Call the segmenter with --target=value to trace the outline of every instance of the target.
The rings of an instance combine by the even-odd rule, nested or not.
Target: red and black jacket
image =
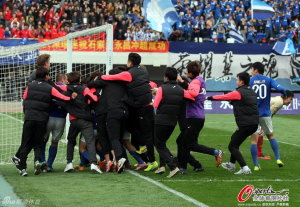
[[[61,100],[69,101],[70,99],[71,98],[62,94],[57,90],[53,87],[51,86],[45,81],[41,79],[37,79],[36,81],[29,83],[26,89],[25,90],[23,97],[24,101],[23,104],[25,116],[25,120],[47,121],[49,117],[50,109],[50,104],[53,97],[55,97]]]

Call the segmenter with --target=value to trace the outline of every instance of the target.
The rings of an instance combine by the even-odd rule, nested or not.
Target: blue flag
[[[281,55],[287,55],[296,54],[296,52],[293,41],[289,38],[285,41],[277,41],[274,46],[273,49],[275,52]]]
[[[180,21],[180,20],[176,11],[173,4],[172,4],[171,0],[144,0],[143,6],[144,8],[144,14],[145,18],[149,23],[150,28],[157,31],[165,33],[164,34],[166,39],[169,37],[173,30],[172,27],[175,23]]]
[[[235,28],[231,27],[229,32],[230,38],[233,38],[235,43],[245,43],[245,41],[240,31]]]
[[[252,0],[252,7],[251,5],[252,13],[252,19],[264,20],[265,19],[272,18],[274,16],[275,12],[272,6],[271,6],[264,2],[260,0]]]
[[[233,25],[229,23],[227,19],[224,18],[222,21],[222,22],[224,25],[225,26],[229,29],[229,34],[230,38],[233,38],[234,39],[234,43],[245,43],[245,41],[240,31]]]

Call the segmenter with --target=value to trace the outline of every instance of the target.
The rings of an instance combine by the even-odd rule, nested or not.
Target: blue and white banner
[[[31,64],[35,63],[36,59],[37,58],[39,54],[38,50],[35,50],[28,52],[20,54],[18,53],[14,53],[13,47],[14,47],[25,45],[38,43],[39,42],[35,40],[21,39],[9,39],[5,40],[0,40],[0,52],[8,49],[8,47],[12,47],[13,48],[10,48],[12,56],[0,58],[0,65],[14,65]]]
[[[229,34],[230,38],[233,38],[234,39],[234,43],[245,43],[245,41],[241,33],[235,26],[235,25],[229,23],[227,19],[225,18],[221,21],[224,25],[224,26],[228,28],[229,30]],[[219,21],[219,19],[217,23],[218,25]]]
[[[144,0],[143,7],[144,11],[144,15],[147,21],[149,21],[149,26],[154,30],[165,33],[164,34],[166,39],[169,37],[173,30],[172,27],[175,23],[180,21],[177,13],[171,1],[172,0]]]
[[[274,51],[278,54],[283,55],[287,55],[296,54],[296,52],[293,41],[291,39],[287,39],[285,42],[279,41],[276,42],[273,48]]]
[[[285,88],[285,89],[295,91],[300,91],[300,55],[283,56],[272,53],[272,46],[268,45],[248,44],[243,47],[238,44],[216,43],[199,43],[177,42],[171,42],[170,46],[169,61],[169,66],[172,66],[178,69],[178,71],[183,73],[188,63],[195,60],[200,61],[202,65],[203,76],[206,80],[208,91],[233,91],[236,87],[236,75],[241,72],[246,72],[250,73],[253,63],[259,61],[265,65],[265,75],[273,78]]]
[[[252,7],[251,5],[252,11],[252,19],[256,19],[261,20],[272,18],[274,16],[275,12],[272,6],[269,5],[263,1],[259,0],[252,0]]]
[[[231,27],[229,33],[230,37],[233,38],[235,43],[245,43],[245,41],[240,31],[237,29],[233,27]]]

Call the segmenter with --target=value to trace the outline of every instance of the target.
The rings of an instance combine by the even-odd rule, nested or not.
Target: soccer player
[[[37,69],[45,69],[49,70],[50,66],[50,55],[48,54],[43,54],[38,57],[36,61]],[[22,147],[23,149],[22,142],[21,144],[15,155],[11,158],[12,162],[17,166],[19,165],[20,159],[20,152]],[[28,80],[28,84],[29,83],[33,82],[36,78],[36,70],[34,70],[31,74]],[[49,79],[47,81],[49,84]]]
[[[200,144],[198,144],[198,136],[204,125],[205,119],[205,115],[204,104],[206,93],[206,87],[205,82],[200,75],[201,69],[201,64],[197,61],[191,61],[187,66],[187,77],[193,80],[189,83],[188,90],[190,94],[196,100],[187,102],[186,109],[187,126],[184,133],[183,138],[182,158],[179,160],[182,174],[184,174],[187,168],[187,164],[190,158],[190,152],[192,151],[211,155],[215,157],[217,162],[216,164],[218,168],[222,161],[223,152],[221,150],[217,150]],[[202,169],[199,171],[203,171],[203,167]]]
[[[271,109],[270,107],[272,116],[276,114],[284,105],[287,106],[291,103],[294,96],[293,92],[287,90],[286,92],[286,96],[282,95],[280,96],[272,97],[270,103]],[[263,131],[262,134],[259,135],[257,144],[258,154],[258,158],[261,159],[270,159],[270,157],[268,156],[264,156],[263,151],[262,153],[263,137]]]
[[[170,169],[170,174],[166,177],[171,178],[179,172],[179,169],[174,161],[172,154],[169,150],[166,145],[167,140],[169,139],[176,126],[182,105],[184,101],[184,98],[188,98],[194,100],[188,92],[183,90],[176,82],[178,73],[175,68],[167,67],[164,78],[164,84],[160,87],[159,87],[155,97],[154,104],[154,108],[157,108],[155,119],[155,146],[158,152],[161,161],[159,169],[155,171],[156,174],[160,174],[165,172],[165,168],[162,163],[167,164]]]
[[[125,151],[121,143],[121,138],[123,134],[125,124],[128,114],[127,103],[126,105],[127,93],[126,86],[124,82],[104,81],[100,79],[100,80],[91,81],[87,86],[94,88],[103,88],[103,93],[108,94],[105,98],[104,103],[107,108],[106,128],[108,135],[110,145],[115,154],[116,160],[118,163],[118,168],[117,172],[120,173],[123,171],[123,167],[125,163],[126,159],[124,156]],[[118,67],[109,71],[110,75],[118,74],[122,72]]]
[[[154,149],[154,142],[152,134],[153,126],[154,115],[154,111],[152,103],[152,96],[150,87],[149,82],[149,76],[148,72],[144,67],[140,66],[141,60],[141,56],[136,53],[130,53],[128,57],[127,66],[129,70],[115,75],[103,75],[102,78],[104,80],[116,80],[128,82],[127,85],[128,100],[129,110],[129,118],[128,123],[130,123],[129,130],[131,134],[135,134],[138,136],[134,136],[139,140],[135,140],[139,143],[140,148],[139,152],[142,153],[147,151],[148,160],[149,160],[148,166],[144,171],[149,171],[154,170],[158,168],[158,164],[155,160]]]
[[[80,161],[79,165],[75,166],[75,170],[82,171],[84,171],[86,167],[88,167],[90,164],[89,151],[88,153],[86,141],[82,135],[81,133],[79,147]],[[96,152],[99,156],[100,157],[100,161],[97,163],[101,162],[100,163],[104,160],[104,158],[103,154],[101,150],[101,146],[97,139],[96,141]],[[98,134],[95,134],[95,138],[97,135]]]
[[[253,89],[257,96],[259,115],[259,125],[266,135],[269,140],[272,149],[274,153],[276,158],[276,162],[279,167],[283,167],[284,164],[281,160],[279,148],[278,143],[273,133],[273,128],[272,123],[270,106],[271,88],[273,88],[281,92],[285,97],[286,95],[285,89],[281,86],[273,79],[269,77],[263,75],[264,73],[264,65],[259,62],[255,62],[252,66],[252,72],[251,70],[252,76],[249,85]],[[254,171],[260,171],[260,166],[258,162],[257,151],[258,134],[260,130],[259,128],[258,131],[252,135],[251,150],[252,159],[254,164]]]
[[[48,54],[43,54],[39,56],[36,61],[37,69],[44,68],[48,70],[50,69],[50,55]],[[35,80],[36,78],[36,70],[34,70],[30,75],[29,79],[28,80],[29,83]]]
[[[245,141],[247,137],[251,135],[257,130],[259,121],[258,113],[258,109],[256,95],[253,91],[248,85],[250,80],[250,76],[247,72],[242,72],[237,75],[237,84],[238,88],[234,91],[224,95],[217,95],[207,98],[207,100],[227,100],[232,102],[235,119],[238,129],[232,134],[230,142],[228,148],[231,154],[230,158],[230,162],[222,163],[221,166],[226,169],[230,171],[235,171],[235,162],[237,161],[241,168],[236,174],[252,174],[251,169],[247,165],[239,149],[240,145]]]
[[[178,120],[179,130],[180,128],[180,133],[176,140],[177,146],[177,158],[179,163],[181,163],[182,157],[183,139],[185,132],[185,131],[187,128],[186,109],[186,105],[188,101],[186,99],[182,105]],[[202,172],[203,170],[201,163],[194,158],[190,152],[188,159],[188,163],[192,166],[194,167],[194,171],[197,172]],[[188,84],[190,81],[190,79],[186,77],[181,77],[178,73],[177,81],[178,79],[178,85],[187,90],[188,88]],[[181,171],[182,174],[186,174],[188,172],[186,171]],[[182,167],[181,170],[183,169]]]
[[[54,162],[57,153],[58,147],[58,143],[62,136],[64,132],[65,122],[66,124],[66,118],[67,112],[62,107],[55,104],[55,101],[52,101],[50,106],[51,106],[49,119],[47,125],[47,130],[45,135],[44,138],[45,141],[42,146],[42,162],[46,161],[45,160],[45,148],[51,132],[52,138],[52,140],[48,155],[47,166],[46,172],[52,172],[53,168],[52,166]],[[56,77],[56,83],[57,87],[60,87],[62,91],[67,91],[66,85],[67,83],[67,77],[66,75],[62,73],[58,73]]]
[[[124,133],[123,131],[122,142],[123,146],[128,150],[130,154],[137,162],[137,164],[135,170],[141,170],[147,168],[147,164],[145,162],[142,158],[140,154],[136,152],[137,150],[133,144],[131,142],[131,136],[130,132],[125,129]]]
[[[47,83],[47,81],[49,78],[49,70],[43,68],[36,70],[36,81],[29,83],[28,87],[25,90],[23,97],[24,101],[23,103],[25,116],[24,121],[20,154],[20,162],[17,167],[20,171],[20,176],[27,176],[26,167],[27,169],[26,160],[27,162],[27,157],[31,150],[34,149],[34,163],[35,170],[34,174],[36,175],[40,174],[41,170],[41,147],[46,130],[47,122],[49,117],[50,105],[52,97],[56,97],[63,100],[67,101],[71,98],[60,93],[54,88]],[[72,93],[72,98],[76,98],[76,94]]]
[[[70,116],[70,126],[68,135],[67,154],[67,164],[65,168],[64,172],[69,172],[75,170],[72,163],[74,154],[74,148],[76,144],[76,137],[80,131],[84,137],[86,141],[87,147],[89,153],[89,157],[91,165],[91,171],[101,174],[102,172],[99,168],[97,164],[96,152],[95,141],[92,118],[91,111],[89,105],[92,101],[97,102],[99,98],[93,94],[88,88],[80,84],[81,74],[78,72],[72,72],[67,74],[68,83],[67,87],[69,92],[76,92],[78,95],[74,103],[65,104],[64,106]]]

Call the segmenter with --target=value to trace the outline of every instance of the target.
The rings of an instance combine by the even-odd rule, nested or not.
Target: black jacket
[[[151,86],[150,88],[149,81],[149,76],[148,71],[143,67],[139,66],[135,66],[130,68],[129,68],[128,72],[131,74],[132,78],[132,82],[127,83],[128,95],[128,104],[133,107],[142,107],[147,105],[151,103],[152,99]]]
[[[127,110],[127,103],[126,105],[127,97],[127,90],[126,85],[124,82],[120,81],[113,81],[95,80],[97,81],[92,81],[88,83],[88,87],[91,88],[102,89],[102,93],[99,102],[101,101],[101,105],[99,104],[98,103],[96,108],[99,107],[103,110],[108,111],[113,109],[120,108],[126,110]],[[95,109],[96,113],[98,116],[97,112],[99,112],[99,110]]]
[[[233,109],[236,122],[238,126],[244,126],[255,125],[259,123],[258,109],[257,102],[257,97],[255,93],[250,87],[246,86],[242,86],[236,89],[241,95],[241,100],[237,100],[231,101],[232,106],[233,104]]]
[[[155,118],[155,124],[162,125],[169,125],[173,126],[177,124],[178,117],[180,113],[181,108],[184,101],[184,92],[182,88],[178,85],[176,81],[170,81],[165,83],[161,86],[162,88],[163,96],[159,106],[158,106]]]
[[[73,92],[75,92],[79,95],[73,101],[67,102],[60,102],[69,114],[75,117],[80,119],[84,119],[90,121],[92,120],[91,112],[91,108],[88,103],[88,99],[85,95],[84,97],[84,91],[86,87],[79,84],[70,84],[66,86],[68,90],[67,93],[68,97],[69,95],[70,97]]]
[[[51,93],[52,88],[47,82],[43,80],[37,79],[37,80],[28,84],[28,89],[27,96],[23,103],[24,110],[25,116],[25,120],[46,121],[48,120],[50,111],[50,103],[52,98]]]

